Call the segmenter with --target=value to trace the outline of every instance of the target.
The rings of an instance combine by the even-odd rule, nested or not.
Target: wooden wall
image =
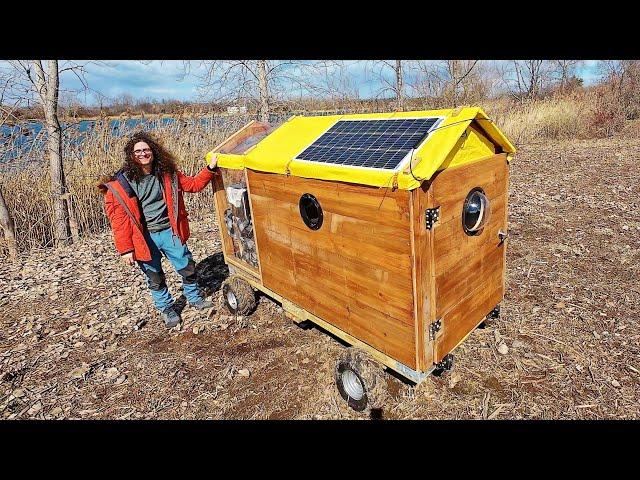
[[[500,243],[498,235],[499,230],[507,232],[508,167],[505,154],[499,154],[484,160],[439,172],[431,183],[430,190],[432,206],[440,206],[440,220],[433,230],[433,249],[434,265],[432,273],[435,284],[435,319],[442,318],[443,327],[436,338],[434,349],[434,361],[438,362],[473,330],[482,319],[501,301],[504,291],[505,243]],[[482,188],[490,201],[490,217],[480,235],[470,236],[465,233],[462,226],[462,209],[464,201],[470,190],[476,187]]]
[[[416,368],[416,334],[414,317],[412,235],[410,193],[343,183],[293,177],[247,170],[263,285],[305,309],[411,368]],[[322,227],[314,232],[305,225],[299,213],[299,200],[303,193],[312,193],[322,206],[324,215]]]

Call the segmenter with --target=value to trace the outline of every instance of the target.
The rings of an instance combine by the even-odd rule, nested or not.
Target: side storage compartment
[[[224,225],[226,233],[231,239],[232,252],[226,252],[232,254],[238,259],[246,263],[255,269],[258,269],[258,259],[256,250],[256,246],[247,185],[243,171],[238,171],[222,170],[222,185],[226,186],[224,189],[227,206],[223,213],[224,219]]]
[[[256,277],[260,278],[260,268],[253,223],[248,183],[245,171],[221,168],[216,174],[212,183],[215,194],[216,209],[225,259],[229,263],[242,267],[246,271]],[[267,124],[253,121],[218,145],[213,151],[223,153],[245,153],[251,149],[273,129]]]

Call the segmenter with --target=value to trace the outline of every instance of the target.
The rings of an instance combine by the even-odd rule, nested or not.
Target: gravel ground
[[[332,369],[346,346],[317,328],[303,330],[284,317],[281,307],[264,296],[250,317],[230,317],[221,305],[219,286],[226,274],[214,215],[192,223],[191,246],[203,284],[211,290],[218,307],[207,314],[184,308],[182,329],[167,331],[155,313],[141,271],[121,264],[108,232],[69,247],[33,252],[18,263],[0,262],[0,418],[171,419],[362,419],[366,417],[348,409],[336,396]],[[522,147],[511,167],[507,286],[501,318],[472,333],[455,352],[455,370],[441,377],[431,377],[415,388],[388,374],[391,395],[382,413],[383,418],[398,419],[550,419],[640,418],[640,327],[637,319],[640,308],[640,140],[613,139],[530,144]],[[171,292],[178,292],[180,278],[167,266]]]

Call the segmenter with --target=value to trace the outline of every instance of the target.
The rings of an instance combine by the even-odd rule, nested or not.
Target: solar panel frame
[[[432,132],[439,127],[445,117],[443,116],[433,116],[429,117],[414,117],[388,118],[365,118],[361,119],[357,118],[339,119],[333,123],[300,151],[294,156],[293,160],[321,165],[328,165],[350,169],[362,169],[395,173],[403,169],[411,158],[414,152],[420,149],[430,137]],[[318,149],[327,149],[327,153],[329,153],[327,146],[318,145],[318,141],[340,122],[382,122],[390,120],[396,122],[414,120],[428,120],[435,119],[435,122],[430,126],[420,142],[414,147],[408,150],[403,156],[394,169],[377,167],[340,163],[318,161],[305,159],[299,157],[309,149],[313,148]],[[383,152],[390,151],[387,147]],[[417,136],[415,134],[408,136]],[[380,162],[376,161],[374,164]]]

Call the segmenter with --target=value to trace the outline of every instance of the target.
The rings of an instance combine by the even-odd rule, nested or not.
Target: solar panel
[[[332,164],[389,170],[396,170],[410,151],[416,148],[440,119],[439,117],[389,119],[371,120],[341,120],[337,122],[313,143],[300,153],[295,159],[301,160]]]

